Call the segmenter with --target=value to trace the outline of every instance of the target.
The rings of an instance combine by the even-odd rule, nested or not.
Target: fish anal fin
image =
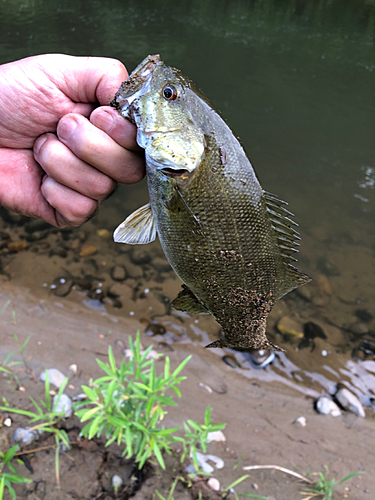
[[[130,244],[146,244],[155,240],[156,236],[156,227],[150,204],[149,203],[134,212],[123,222],[115,230],[113,237],[115,242],[118,242]]]
[[[196,296],[192,293],[190,289],[183,284],[183,288],[172,302],[171,304],[173,308],[184,312],[188,312],[189,314],[193,314],[210,313],[199,301]]]

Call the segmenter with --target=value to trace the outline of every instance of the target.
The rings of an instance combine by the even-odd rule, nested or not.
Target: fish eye
[[[170,101],[175,101],[178,96],[178,92],[175,86],[170,84],[167,84],[163,89],[163,94],[164,98]]]

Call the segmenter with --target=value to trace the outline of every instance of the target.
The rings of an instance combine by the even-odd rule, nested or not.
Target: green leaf
[[[82,389],[87,396],[87,397],[93,401],[97,401],[98,397],[98,395],[96,391],[87,386],[81,386]]]
[[[163,459],[161,452],[157,444],[154,441],[153,450],[154,454],[163,470],[165,470],[166,469],[164,460]]]
[[[176,368],[172,375],[172,377],[176,377],[182,370],[188,362],[192,357],[192,355],[190,355],[182,361],[180,365]]]
[[[19,484],[24,483],[28,483],[32,482],[32,479],[27,478],[17,475],[6,473],[6,477],[11,483],[15,483]]]
[[[101,407],[99,406],[97,406],[91,409],[86,411],[86,412],[81,418],[81,422],[84,422],[93,417],[97,412],[101,410]]]
[[[108,355],[110,366],[112,370],[112,371],[115,375],[117,369],[115,360],[111,346],[109,346],[108,349]]]

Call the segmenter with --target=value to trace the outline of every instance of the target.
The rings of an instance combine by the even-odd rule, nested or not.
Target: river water
[[[251,369],[242,354],[232,353],[246,377],[282,381],[306,393],[334,392],[337,382],[342,381],[370,407],[375,396],[375,279],[375,242],[374,219],[375,197],[375,6],[373,0],[320,2],[306,1],[138,1],[71,1],[21,0],[14,2],[3,0],[0,4],[0,63],[36,54],[51,52],[114,57],[122,60],[130,72],[147,54],[160,53],[165,62],[179,68],[199,86],[223,114],[240,137],[256,169],[263,187],[287,201],[298,222],[302,238],[298,268],[313,278],[312,284],[289,295],[276,306],[269,323],[270,336],[289,351],[277,357],[273,365],[262,371]],[[125,262],[132,279],[126,281],[132,303],[127,302],[124,289],[117,291],[122,308],[106,304],[100,292],[94,300],[88,289],[74,290],[63,300],[82,301],[89,307],[116,315],[134,315],[140,319],[158,320],[167,330],[167,339],[206,343],[218,333],[213,320],[184,318],[164,310],[155,315],[147,314],[154,305],[141,301],[153,286],[154,297],[171,300],[180,286],[165,264],[158,245],[151,246],[148,254],[151,260],[140,265],[128,249],[117,250],[111,240],[98,237],[98,229],[112,230],[133,210],[148,200],[146,186],[144,182],[136,186],[122,186],[111,199],[102,204],[100,215],[84,227],[62,235],[47,231],[23,253],[2,256],[11,280],[42,295],[60,277],[62,267],[73,277],[78,274],[94,276],[94,289],[112,286],[110,273],[100,269],[100,261]],[[4,227],[15,240],[27,237],[27,221],[16,223],[3,212]],[[80,260],[80,240],[96,247],[95,259]],[[45,275],[36,277],[26,264],[25,253],[30,262],[44,262]],[[326,338],[313,338],[305,333],[308,321],[321,327]],[[297,333],[278,334],[280,319],[297,324]],[[65,241],[65,254],[54,250],[62,245]]]

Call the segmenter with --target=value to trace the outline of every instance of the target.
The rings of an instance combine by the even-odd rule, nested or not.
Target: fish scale
[[[184,284],[182,290],[172,304],[175,308],[192,313],[211,313],[223,328],[223,337],[206,347],[227,347],[247,349],[281,349],[269,342],[266,336],[266,319],[275,302],[288,292],[311,280],[293,266],[296,242],[299,237],[284,203],[274,195],[263,190],[242,145],[220,114],[197,87],[178,70],[165,65],[158,56],[148,56],[122,85],[113,102],[122,115],[138,126],[137,141],[146,150],[146,171],[150,200],[150,204],[131,215],[115,232],[115,240],[131,244],[146,243],[158,236],[167,259]]]

